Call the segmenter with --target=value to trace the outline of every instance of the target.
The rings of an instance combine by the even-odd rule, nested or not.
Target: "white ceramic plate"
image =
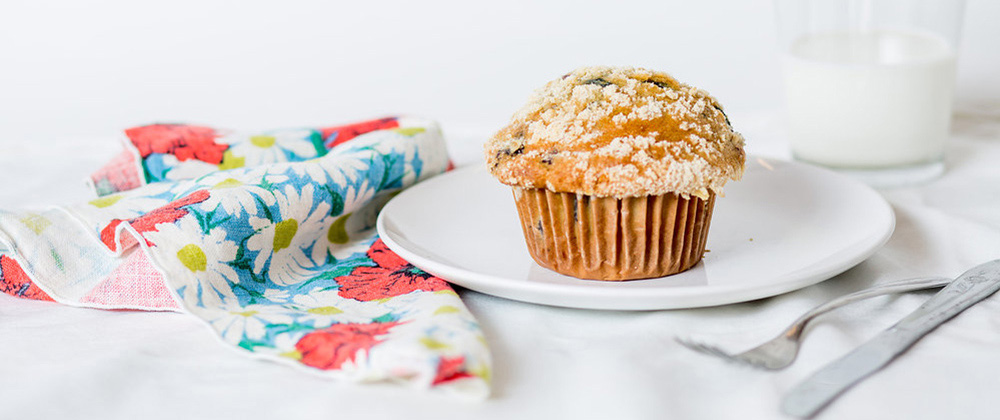
[[[510,299],[557,306],[598,309],[645,310],[701,307],[748,301],[788,292],[828,279],[863,261],[884,244],[894,230],[893,210],[879,194],[859,182],[826,170],[801,163],[769,160],[764,167],[757,158],[751,158],[743,180],[727,184],[724,197],[717,198],[704,260],[688,271],[656,279],[610,282],[576,279],[542,268],[531,259],[524,243],[510,189],[494,180],[480,164],[462,168],[421,183],[399,194],[384,207],[377,221],[378,231],[388,247],[417,266],[458,286]]]

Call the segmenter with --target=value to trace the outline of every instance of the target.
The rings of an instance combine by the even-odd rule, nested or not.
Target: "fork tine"
[[[677,342],[690,349],[700,353],[714,356],[729,360],[733,357],[726,352],[716,347],[695,341],[678,338],[675,338]]]
[[[769,370],[766,365],[766,363],[760,360],[752,359],[745,358],[727,354],[725,359],[736,364],[756,369],[765,370]]]
[[[818,316],[848,304],[873,297],[891,293],[897,293],[939,287],[949,283],[950,279],[938,277],[929,277],[903,280],[880,285],[842,296],[815,307],[798,318],[779,335],[749,350],[738,353],[729,353],[715,346],[675,337],[677,342],[694,351],[704,354],[721,358],[730,362],[759,369],[772,371],[782,369],[790,365],[798,354],[804,329],[809,322]]]
[[[708,353],[727,360],[733,361],[734,359],[731,354],[720,349],[720,348],[709,345],[703,344],[702,346],[706,351]]]
[[[743,358],[737,357],[717,347],[679,337],[674,339],[680,344],[694,351],[711,356],[717,357],[731,363],[761,369],[767,369],[764,363],[758,360],[750,360]]]
[[[683,338],[679,337],[674,337],[674,341],[681,345],[690,349],[694,349],[694,345],[693,342]]]
[[[675,341],[691,350],[704,354],[719,356],[719,351],[710,346],[694,341],[677,337]]]

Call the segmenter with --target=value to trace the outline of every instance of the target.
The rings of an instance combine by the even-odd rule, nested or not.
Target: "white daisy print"
[[[170,279],[175,279],[181,284],[172,284],[174,288],[181,291],[182,298],[189,302],[195,302],[202,307],[219,305],[236,299],[230,283],[238,281],[237,272],[228,264],[235,259],[238,247],[235,243],[226,239],[226,231],[221,228],[214,228],[205,235],[194,215],[187,215],[176,222],[157,225],[157,230],[144,233],[144,237],[154,245],[151,249],[167,267],[172,267]]]
[[[95,221],[94,225],[101,228],[112,220],[117,219],[125,220],[134,218],[167,204],[171,201],[165,194],[171,190],[173,183],[166,182],[162,183],[158,182],[146,185],[136,189],[104,196],[94,199],[83,205],[74,206],[73,210],[77,212],[84,220],[91,220]],[[163,194],[164,198],[153,197]]]
[[[225,341],[238,345],[245,338],[252,340],[261,340],[267,335],[267,326],[278,324],[288,325],[295,319],[284,309],[266,305],[249,305],[242,308],[226,311],[217,311],[217,317],[208,321],[220,333]]]
[[[348,186],[342,198],[344,199],[343,213],[337,217],[327,228],[325,237],[321,237],[313,248],[312,253],[312,259],[318,263],[325,261],[327,254],[339,259],[358,252],[366,252],[367,246],[364,241],[358,242],[357,233],[364,228],[364,223],[359,223],[363,217],[356,216],[355,212],[361,209],[373,199],[376,190],[369,188],[367,179],[358,187]]]
[[[367,175],[364,173],[370,169],[370,164],[377,156],[372,150],[360,150],[352,149],[344,153],[330,154],[319,160],[319,163],[330,177],[334,184],[345,185],[358,178]]]
[[[318,152],[312,140],[313,130],[302,129],[304,130],[291,130],[255,135],[237,134],[225,137],[219,141],[229,143],[230,147],[227,151],[237,158],[242,158],[245,166],[254,166],[265,163],[289,162],[289,153],[295,156],[297,161],[317,157]]]
[[[255,185],[266,184],[277,184],[287,182],[289,178],[285,173],[285,165],[268,165],[243,168],[225,171],[220,171],[200,177],[195,181],[198,185],[206,187],[212,187],[229,179],[234,179],[239,181],[244,184],[251,184]]]
[[[288,289],[274,288],[266,288],[263,292],[263,297],[267,300],[272,304],[283,304],[289,302],[292,298],[292,294]]]
[[[297,351],[296,346],[297,342],[308,332],[304,331],[289,331],[291,332],[286,332],[275,334],[271,343],[275,352],[280,356],[292,358],[293,360],[297,360],[302,355]]]
[[[225,213],[238,217],[244,213],[257,214],[258,204],[258,199],[266,205],[273,205],[275,201],[270,191],[257,185],[245,183],[235,178],[230,177],[223,180],[211,187],[211,193],[209,198],[200,204],[200,208],[206,211],[212,211],[221,207]]]
[[[176,157],[172,155],[167,154],[163,156],[163,165],[169,169],[165,175],[165,180],[178,181],[193,179],[219,170],[218,165],[213,164],[196,159],[190,159],[183,161],[178,161]]]
[[[324,166],[320,164],[323,158],[317,158],[302,162],[290,163],[288,166],[291,172],[301,177],[307,177],[312,181],[318,183],[325,184],[330,181],[327,170]]]
[[[305,249],[312,245],[321,235],[325,234],[325,221],[330,210],[329,203],[319,202],[313,210],[315,187],[311,184],[306,184],[299,193],[293,185],[286,185],[283,193],[273,194],[279,210],[274,216],[275,221],[254,216],[249,217],[249,223],[256,233],[247,240],[247,248],[259,252],[254,260],[253,269],[255,273],[260,274],[267,268],[269,278],[277,285],[286,286],[298,283],[308,278],[312,268],[317,264],[305,254]]]
[[[206,211],[212,211],[221,206],[226,213],[237,217],[244,213],[257,214],[258,200],[268,206],[275,205],[274,195],[263,185],[287,182],[288,176],[281,173],[275,173],[274,169],[261,166],[248,169],[220,172],[197,179],[198,184],[208,187],[212,192],[210,198],[200,204],[200,208]]]
[[[368,302],[342,298],[337,293],[336,289],[324,290],[315,289],[307,293],[299,294],[293,297],[292,302],[288,307],[304,314],[298,318],[298,322],[307,323],[312,320],[314,328],[324,328],[336,323],[367,323],[388,313],[389,309],[382,302]]]

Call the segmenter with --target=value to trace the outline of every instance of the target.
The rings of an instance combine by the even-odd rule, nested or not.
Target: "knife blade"
[[[899,322],[839,359],[827,365],[791,389],[783,399],[781,409],[785,414],[802,418],[808,418],[813,416],[852,386],[881,369],[931,331],[969,307],[1000,290],[1000,260],[993,260],[968,270]]]

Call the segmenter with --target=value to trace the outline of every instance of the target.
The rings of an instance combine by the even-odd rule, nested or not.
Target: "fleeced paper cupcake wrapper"
[[[532,258],[541,265],[557,272],[579,278],[601,280],[625,280],[660,277],[680,272],[693,266],[703,257],[714,201],[714,194],[707,201],[696,197],[684,198],[672,193],[658,196],[620,198],[591,196],[580,194],[553,192],[545,189],[513,187],[513,192],[527,247]]]
[[[127,130],[129,150],[92,177],[96,191],[106,194],[88,203],[33,212],[0,210],[0,290],[18,296],[93,308],[185,311],[205,321],[224,342],[257,356],[347,380],[403,382],[415,387],[448,390],[481,399],[488,394],[491,360],[478,323],[446,282],[416,268],[387,249],[373,230],[380,207],[399,190],[446,170],[448,159],[441,133],[433,122],[408,118],[389,118],[330,129],[287,130],[243,135],[197,126],[156,125]]]

